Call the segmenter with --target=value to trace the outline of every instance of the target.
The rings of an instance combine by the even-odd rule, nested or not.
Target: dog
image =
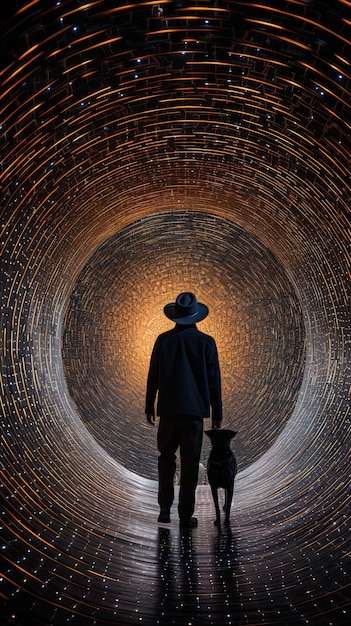
[[[230,512],[232,503],[234,487],[234,481],[237,471],[237,464],[236,459],[230,447],[230,442],[238,432],[227,429],[213,429],[204,431],[210,439],[212,445],[207,464],[207,469],[208,481],[210,485],[214,502],[216,514],[215,525],[220,526],[221,522],[218,495],[218,489],[221,488],[225,490],[225,502],[224,506],[225,516],[225,525],[230,526]]]

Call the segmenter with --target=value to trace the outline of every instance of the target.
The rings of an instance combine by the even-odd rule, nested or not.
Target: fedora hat
[[[207,306],[198,302],[194,294],[190,292],[182,292],[177,297],[174,303],[167,304],[164,308],[164,312],[167,317],[176,323],[184,325],[191,324],[201,321],[207,316],[209,311]]]

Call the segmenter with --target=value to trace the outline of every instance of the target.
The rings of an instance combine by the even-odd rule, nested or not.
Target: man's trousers
[[[181,415],[183,416],[160,417],[157,437],[158,449],[160,453],[158,461],[159,488],[158,499],[161,511],[169,512],[174,498],[174,482],[176,467],[176,452],[179,446],[180,458],[180,484],[178,508],[179,516],[182,521],[190,519],[194,512],[195,500],[195,494],[198,478],[199,463],[202,445],[203,433],[203,419],[191,416]]]

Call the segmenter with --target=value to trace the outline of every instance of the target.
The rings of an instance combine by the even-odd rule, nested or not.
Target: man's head
[[[178,324],[185,325],[193,324],[202,320],[207,316],[209,311],[207,306],[198,302],[194,294],[190,292],[182,292],[177,297],[174,303],[167,304],[164,308],[164,312],[167,317]]]

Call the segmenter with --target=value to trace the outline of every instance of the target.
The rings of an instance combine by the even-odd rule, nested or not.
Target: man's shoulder
[[[215,343],[215,342],[214,338],[210,335],[200,330],[196,327],[195,326],[193,327],[189,327],[188,329],[190,334],[194,334],[197,338],[199,340],[205,342],[211,343]]]
[[[162,341],[175,334],[175,329],[173,328],[159,334],[156,340],[156,343],[161,343]]]
[[[165,340],[172,337],[177,338],[185,335],[189,337],[193,336],[205,342],[206,341],[213,343],[216,343],[212,336],[201,331],[194,325],[188,326],[177,326],[162,333],[157,337],[157,343],[161,343]]]
[[[204,341],[207,341],[211,343],[215,343],[215,339],[210,335],[201,331],[198,331],[204,339]]]

